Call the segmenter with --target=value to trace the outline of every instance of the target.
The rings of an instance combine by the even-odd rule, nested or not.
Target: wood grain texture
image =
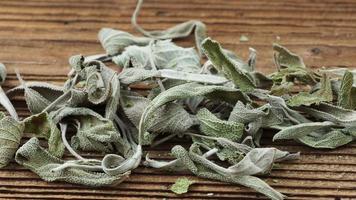
[[[164,29],[190,19],[198,19],[207,24],[209,36],[221,42],[223,46],[234,51],[243,58],[248,57],[248,47],[254,47],[258,52],[258,69],[266,73],[274,71],[271,43],[276,42],[286,46],[303,57],[307,65],[314,68],[327,67],[345,67],[354,68],[356,64],[356,1],[352,0],[201,0],[145,0],[138,22],[148,30]],[[4,88],[9,89],[18,84],[14,71],[15,67],[19,69],[25,80],[42,80],[57,84],[63,83],[69,70],[67,58],[74,54],[90,55],[103,52],[97,38],[97,32],[103,27],[111,27],[135,33],[130,24],[130,17],[135,7],[135,0],[0,0],[0,61],[9,67],[9,76]],[[187,174],[181,174],[198,181],[192,187],[189,193],[179,196],[174,195],[168,188],[179,175],[175,175],[143,167],[136,169],[129,180],[116,187],[98,188],[91,188],[61,183],[46,183],[34,174],[13,162],[8,167],[0,170],[0,199],[7,199],[162,199],[265,199],[264,197],[244,187],[197,178]],[[275,188],[295,200],[304,199],[322,200],[356,199],[356,144],[353,143],[335,150],[314,150],[291,141],[278,142],[271,144],[271,135],[263,139],[265,146],[271,146],[290,151],[302,151],[301,160],[282,164],[267,177],[261,177]],[[176,140],[155,149],[149,149],[153,158],[170,159],[168,152]],[[13,99],[20,116],[24,117],[30,115],[21,96]],[[184,40],[178,40],[179,44],[186,46],[194,46],[193,41],[191,37]],[[248,36],[249,42],[239,42],[241,34]]]

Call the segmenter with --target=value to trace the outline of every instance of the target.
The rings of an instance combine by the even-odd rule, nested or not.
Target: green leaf
[[[160,73],[158,72],[160,71],[152,70],[148,70],[140,68],[126,68],[122,70],[123,71],[119,74],[119,78],[121,83],[126,85],[130,85],[130,84],[143,81],[151,78],[158,77]]]
[[[297,111],[292,109],[288,107],[284,99],[280,97],[263,93],[261,92],[256,91],[250,94],[260,99],[268,102],[273,108],[277,113],[281,113],[284,117],[283,122],[284,123],[288,124],[288,127],[291,123],[294,124],[298,124],[302,123],[311,122],[307,118]]]
[[[353,74],[349,71],[347,70],[344,74],[341,83],[338,96],[338,101],[337,105],[342,107],[342,108],[354,110],[356,107],[356,100],[355,102],[356,94],[356,88],[353,87]]]
[[[148,131],[154,133],[172,133],[170,134],[182,133],[192,126],[196,124],[196,120],[180,105],[175,103],[168,103],[157,109],[151,119],[152,123]],[[139,96],[134,93],[123,93],[123,109],[126,115],[135,126],[138,127],[142,115],[145,109],[148,107],[151,102],[149,99]],[[151,140],[155,138],[154,137],[149,139]]]
[[[330,79],[324,74],[321,80],[321,86],[319,90],[313,93],[311,93],[301,92],[296,95],[292,96],[288,101],[288,105],[294,107],[304,105],[308,106],[312,104],[318,104],[321,102],[330,102],[333,100],[333,96]]]
[[[119,76],[116,74],[115,74],[111,82],[110,93],[108,97],[107,102],[105,106],[105,118],[112,120],[113,120],[119,106],[119,101],[121,94],[121,90]]]
[[[24,95],[26,102],[27,105],[32,114],[37,114],[41,112],[48,106],[52,103],[50,102],[53,101],[60,96],[63,92],[59,91],[58,87],[47,84],[33,84],[29,87],[27,84],[22,78],[18,72],[16,72],[17,77],[19,80],[21,84],[21,88],[25,89],[24,90]]]
[[[5,81],[6,77],[7,74],[5,64],[4,66],[1,62],[0,64],[0,105],[2,105],[9,113],[14,119],[18,120],[18,116],[14,107],[6,95],[1,86]]]
[[[20,144],[20,141],[23,135],[24,127],[23,123],[19,122],[12,118],[4,115],[6,114],[0,112],[0,168],[4,167],[5,166],[13,159],[14,155]]]
[[[61,139],[61,135],[60,131],[57,127],[57,125],[49,115],[45,112],[41,113],[30,116],[23,120],[25,127],[24,132],[28,133],[32,133],[36,135],[36,136],[43,137],[47,140],[48,140],[48,152],[57,157],[62,157],[62,156],[64,152],[64,146]]]
[[[221,99],[225,101],[236,103],[236,101],[240,100],[245,102],[250,100],[245,95],[238,90],[233,88],[230,88],[222,86],[205,86],[195,83],[189,83],[177,86],[176,86],[165,91],[160,94],[155,98],[151,102],[146,108],[143,113],[139,125],[139,133],[142,137],[145,132],[151,127],[154,122],[154,118],[153,117],[156,111],[162,106],[167,103],[172,101],[181,99],[185,99],[197,96],[206,96]]]
[[[277,44],[273,44],[274,56],[274,60],[277,67],[278,71],[273,73],[269,75],[273,81],[273,85],[271,89],[272,93],[276,95],[281,95],[290,93],[291,88],[294,84],[294,81],[297,80],[301,83],[306,84],[315,84],[317,79],[319,79],[318,75],[312,71],[307,68],[306,67],[301,57],[291,52],[286,48],[282,46]]]
[[[320,105],[316,105],[312,107],[302,106],[303,112],[304,112],[313,117],[320,120],[324,121],[328,121],[332,122],[337,125],[347,127],[351,127],[356,126],[356,111],[351,110],[342,108],[331,104],[323,103],[318,104]]]
[[[127,47],[132,45],[143,46],[147,45],[152,40],[151,38],[141,37],[137,37],[130,34],[124,31],[111,29],[112,28],[102,28],[99,33],[98,36],[100,42],[103,47],[109,55],[116,55],[120,53]]]
[[[348,130],[332,130],[332,131],[318,135],[312,134],[302,137],[298,139],[302,143],[314,148],[322,148],[333,149],[342,146],[351,142],[356,139],[356,137],[351,135]]]
[[[35,81],[26,81],[25,83],[27,88],[29,88],[36,91],[37,92],[46,99],[51,102],[52,102],[57,99],[57,98],[63,94],[63,89],[65,89],[61,86],[55,85],[50,83]],[[7,90],[6,94],[10,97],[16,95],[21,92],[24,91],[24,87],[23,85],[19,85],[9,90]]]
[[[228,121],[222,120],[218,118],[207,109],[203,108],[198,111],[197,115],[196,115],[200,122],[200,130],[205,134],[209,136],[219,137],[223,137],[229,139],[233,141],[240,141],[244,131],[244,125],[241,123],[234,122],[232,121]]]
[[[275,56],[275,61],[279,69],[282,68],[290,68],[295,69],[306,68],[305,63],[304,65],[303,59],[299,56],[291,52],[286,48],[278,44],[273,44],[273,50],[275,51],[274,58]]]
[[[202,40],[206,38],[206,28],[205,24],[200,21],[194,20],[190,20],[179,24],[165,30],[147,31],[137,24],[137,18],[139,14],[141,7],[143,3],[143,0],[138,0],[136,8],[132,16],[131,21],[132,24],[134,28],[142,34],[148,37],[156,39],[175,39],[187,37],[193,32],[194,32],[195,39],[196,45],[199,51],[200,55],[202,55],[201,50],[200,51],[201,47]]]
[[[118,132],[115,127],[112,121],[103,117],[89,108],[84,108],[78,107],[74,108],[68,107],[64,107],[62,108],[50,113],[50,116],[53,124],[58,124],[63,119],[69,117],[76,122],[77,129],[77,133],[72,138],[72,147],[86,151],[112,152],[118,146],[122,145],[123,143]]]
[[[37,138],[32,138],[24,144],[16,153],[15,159],[17,163],[29,169],[35,173],[39,176],[44,180],[49,182],[58,181],[64,181],[70,183],[78,184],[95,187],[100,186],[116,185],[127,179],[130,172],[113,176],[102,172],[87,170],[94,166],[89,164],[79,165],[81,167],[64,167],[69,166],[70,162],[68,161],[66,162],[54,156],[46,150],[41,147]],[[88,169],[82,169],[86,167]]]
[[[2,63],[0,63],[0,85],[1,85],[5,82],[7,74],[6,68],[4,64]]]
[[[167,104],[161,107],[155,114],[153,118],[154,118],[154,122],[150,128],[149,130],[150,132],[159,133],[182,133],[186,131],[187,129],[196,124],[194,118],[180,105],[173,103],[167,103]]]
[[[245,176],[240,176],[234,175],[230,173],[226,173],[226,168],[221,167],[201,156],[191,148],[192,149],[188,152],[181,146],[175,146],[172,150],[172,154],[183,163],[186,167],[186,169],[190,171],[196,175],[200,177],[238,184],[245,185],[243,186],[249,187],[265,195],[274,200],[280,200],[284,199],[284,195],[283,195],[269,186],[269,185],[260,179],[259,178],[247,175]]]
[[[252,79],[246,74],[248,73],[241,70],[243,69],[239,69],[237,65],[236,67],[234,64],[224,52],[221,47],[219,43],[209,38],[206,38],[202,43],[202,47],[205,54],[213,64],[214,66],[217,70],[222,72],[227,78],[232,80],[236,86],[237,86],[243,91],[249,91],[255,88],[256,86]]]
[[[262,120],[262,125],[265,127],[270,127],[277,124],[281,124],[283,121],[283,117],[282,113],[278,112],[277,109],[269,104],[266,104],[260,107],[256,108],[254,108],[250,105],[245,105],[241,102],[237,102],[229,116],[229,121],[239,122],[245,124],[253,122],[260,119]]]
[[[189,186],[193,184],[194,183],[196,182],[192,181],[185,177],[182,178],[178,178],[175,182],[170,188],[171,191],[177,194],[183,194],[188,192]]]
[[[70,92],[74,89],[83,91],[85,94],[82,98],[84,97],[92,104],[96,105],[101,104],[107,101],[112,91],[111,90],[113,78],[117,77],[116,76],[116,72],[108,67],[103,63],[99,61],[94,60],[89,62],[84,62],[85,58],[81,55],[75,55],[70,58],[69,62],[72,68],[72,69],[69,75],[70,77],[65,84],[65,91]],[[70,102],[66,102],[69,104],[74,104],[76,103]],[[80,102],[84,102],[83,98]]]
[[[283,139],[297,139],[312,133],[312,132],[320,130],[327,128],[329,128],[335,125],[334,123],[327,121],[323,121],[325,122],[317,122],[303,123],[285,128],[280,131],[273,137],[273,141]]]
[[[138,46],[131,46],[127,47],[123,53],[117,56],[113,57],[113,62],[122,67],[126,68],[130,67],[147,69],[148,70],[167,69],[171,69],[179,71],[188,72],[192,73],[200,71],[200,59],[196,51],[192,48],[184,48],[176,45],[168,40],[162,40],[142,47]]]

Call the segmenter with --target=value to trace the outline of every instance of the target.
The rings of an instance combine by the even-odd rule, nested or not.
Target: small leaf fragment
[[[249,41],[249,38],[245,35],[241,35],[239,40],[241,41],[239,42],[245,42]]]
[[[170,188],[171,191],[177,194],[183,194],[188,192],[189,186],[195,183],[196,182],[192,181],[185,177],[181,178],[178,178],[175,182]]]

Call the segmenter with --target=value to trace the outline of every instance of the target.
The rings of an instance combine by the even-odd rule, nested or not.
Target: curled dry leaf
[[[5,116],[5,114],[1,112],[0,113],[0,168],[4,167],[5,166],[13,159],[14,155],[20,144],[20,141],[22,137],[24,129],[24,127],[23,123],[17,121],[11,117]]]

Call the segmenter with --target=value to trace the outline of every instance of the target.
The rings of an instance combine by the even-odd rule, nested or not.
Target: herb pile
[[[163,31],[146,31],[135,22],[143,1],[139,1],[131,22],[144,36],[139,37],[123,31],[105,28],[99,32],[99,39],[106,53],[102,55],[87,56],[75,55],[69,59],[71,70],[64,85],[60,86],[39,82],[27,82],[16,72],[21,85],[6,92],[10,96],[23,91],[28,108],[33,115],[21,120],[2,89],[0,87],[0,101],[11,116],[0,113],[0,167],[6,166],[14,156],[17,163],[29,169],[46,181],[60,181],[91,186],[115,185],[128,178],[132,170],[138,167],[144,156],[144,166],[171,171],[188,171],[197,176],[241,185],[252,188],[272,199],[280,200],[286,197],[255,176],[269,173],[273,167],[274,163],[298,158],[300,153],[291,153],[273,148],[259,146],[264,132],[275,129],[273,140],[294,140],[311,147],[332,149],[349,143],[356,138],[356,88],[354,84],[354,73],[346,70],[323,70],[313,71],[306,67],[301,58],[280,45],[273,44],[276,72],[266,76],[255,70],[257,52],[251,48],[249,59],[245,62],[215,41],[206,36],[205,25],[198,21],[189,21]],[[172,161],[160,161],[150,158],[149,152],[144,152],[144,146],[156,146],[178,137],[180,141],[191,142],[189,147],[178,144],[171,149]],[[193,48],[183,48],[171,41],[195,33],[197,51]],[[172,188],[179,193],[184,193],[192,182],[183,179]],[[138,83],[151,87],[144,96],[129,87]],[[85,158],[82,152],[98,152],[104,155],[101,159]],[[32,133],[33,137],[20,147],[20,141],[24,133]],[[6,76],[5,65],[0,65],[0,83],[4,83]],[[121,71],[117,72],[103,63],[115,63]],[[73,159],[62,159],[65,149],[72,155]],[[48,145],[42,144],[38,138],[46,138]]]

